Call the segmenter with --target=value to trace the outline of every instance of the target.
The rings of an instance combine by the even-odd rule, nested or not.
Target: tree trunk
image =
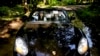
[[[46,0],[43,0],[43,3],[46,4]]]

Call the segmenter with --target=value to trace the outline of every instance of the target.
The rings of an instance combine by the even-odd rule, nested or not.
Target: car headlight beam
[[[87,52],[88,48],[88,44],[87,39],[83,37],[80,41],[78,47],[78,53],[82,55],[83,54],[86,52]]]
[[[20,38],[16,38],[15,43],[15,51],[22,55],[27,55],[28,53],[28,48],[25,42],[22,38],[18,37]]]

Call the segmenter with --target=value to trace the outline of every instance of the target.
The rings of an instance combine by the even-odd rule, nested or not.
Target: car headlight
[[[19,37],[19,39],[18,37],[15,41],[15,51],[22,55],[27,55],[28,53],[28,48],[24,40],[23,39]]]
[[[83,37],[80,41],[78,47],[78,53],[82,55],[82,53],[83,55],[86,51],[87,53],[88,47],[87,39]]]

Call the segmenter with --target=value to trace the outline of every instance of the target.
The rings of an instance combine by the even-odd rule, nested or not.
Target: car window
[[[66,20],[66,15],[62,12],[64,11],[53,10],[51,11],[35,11],[32,15],[33,21],[62,21]]]

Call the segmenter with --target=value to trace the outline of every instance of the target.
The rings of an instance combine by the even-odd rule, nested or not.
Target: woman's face
[[[40,12],[40,20],[42,20],[43,16],[43,12]]]

